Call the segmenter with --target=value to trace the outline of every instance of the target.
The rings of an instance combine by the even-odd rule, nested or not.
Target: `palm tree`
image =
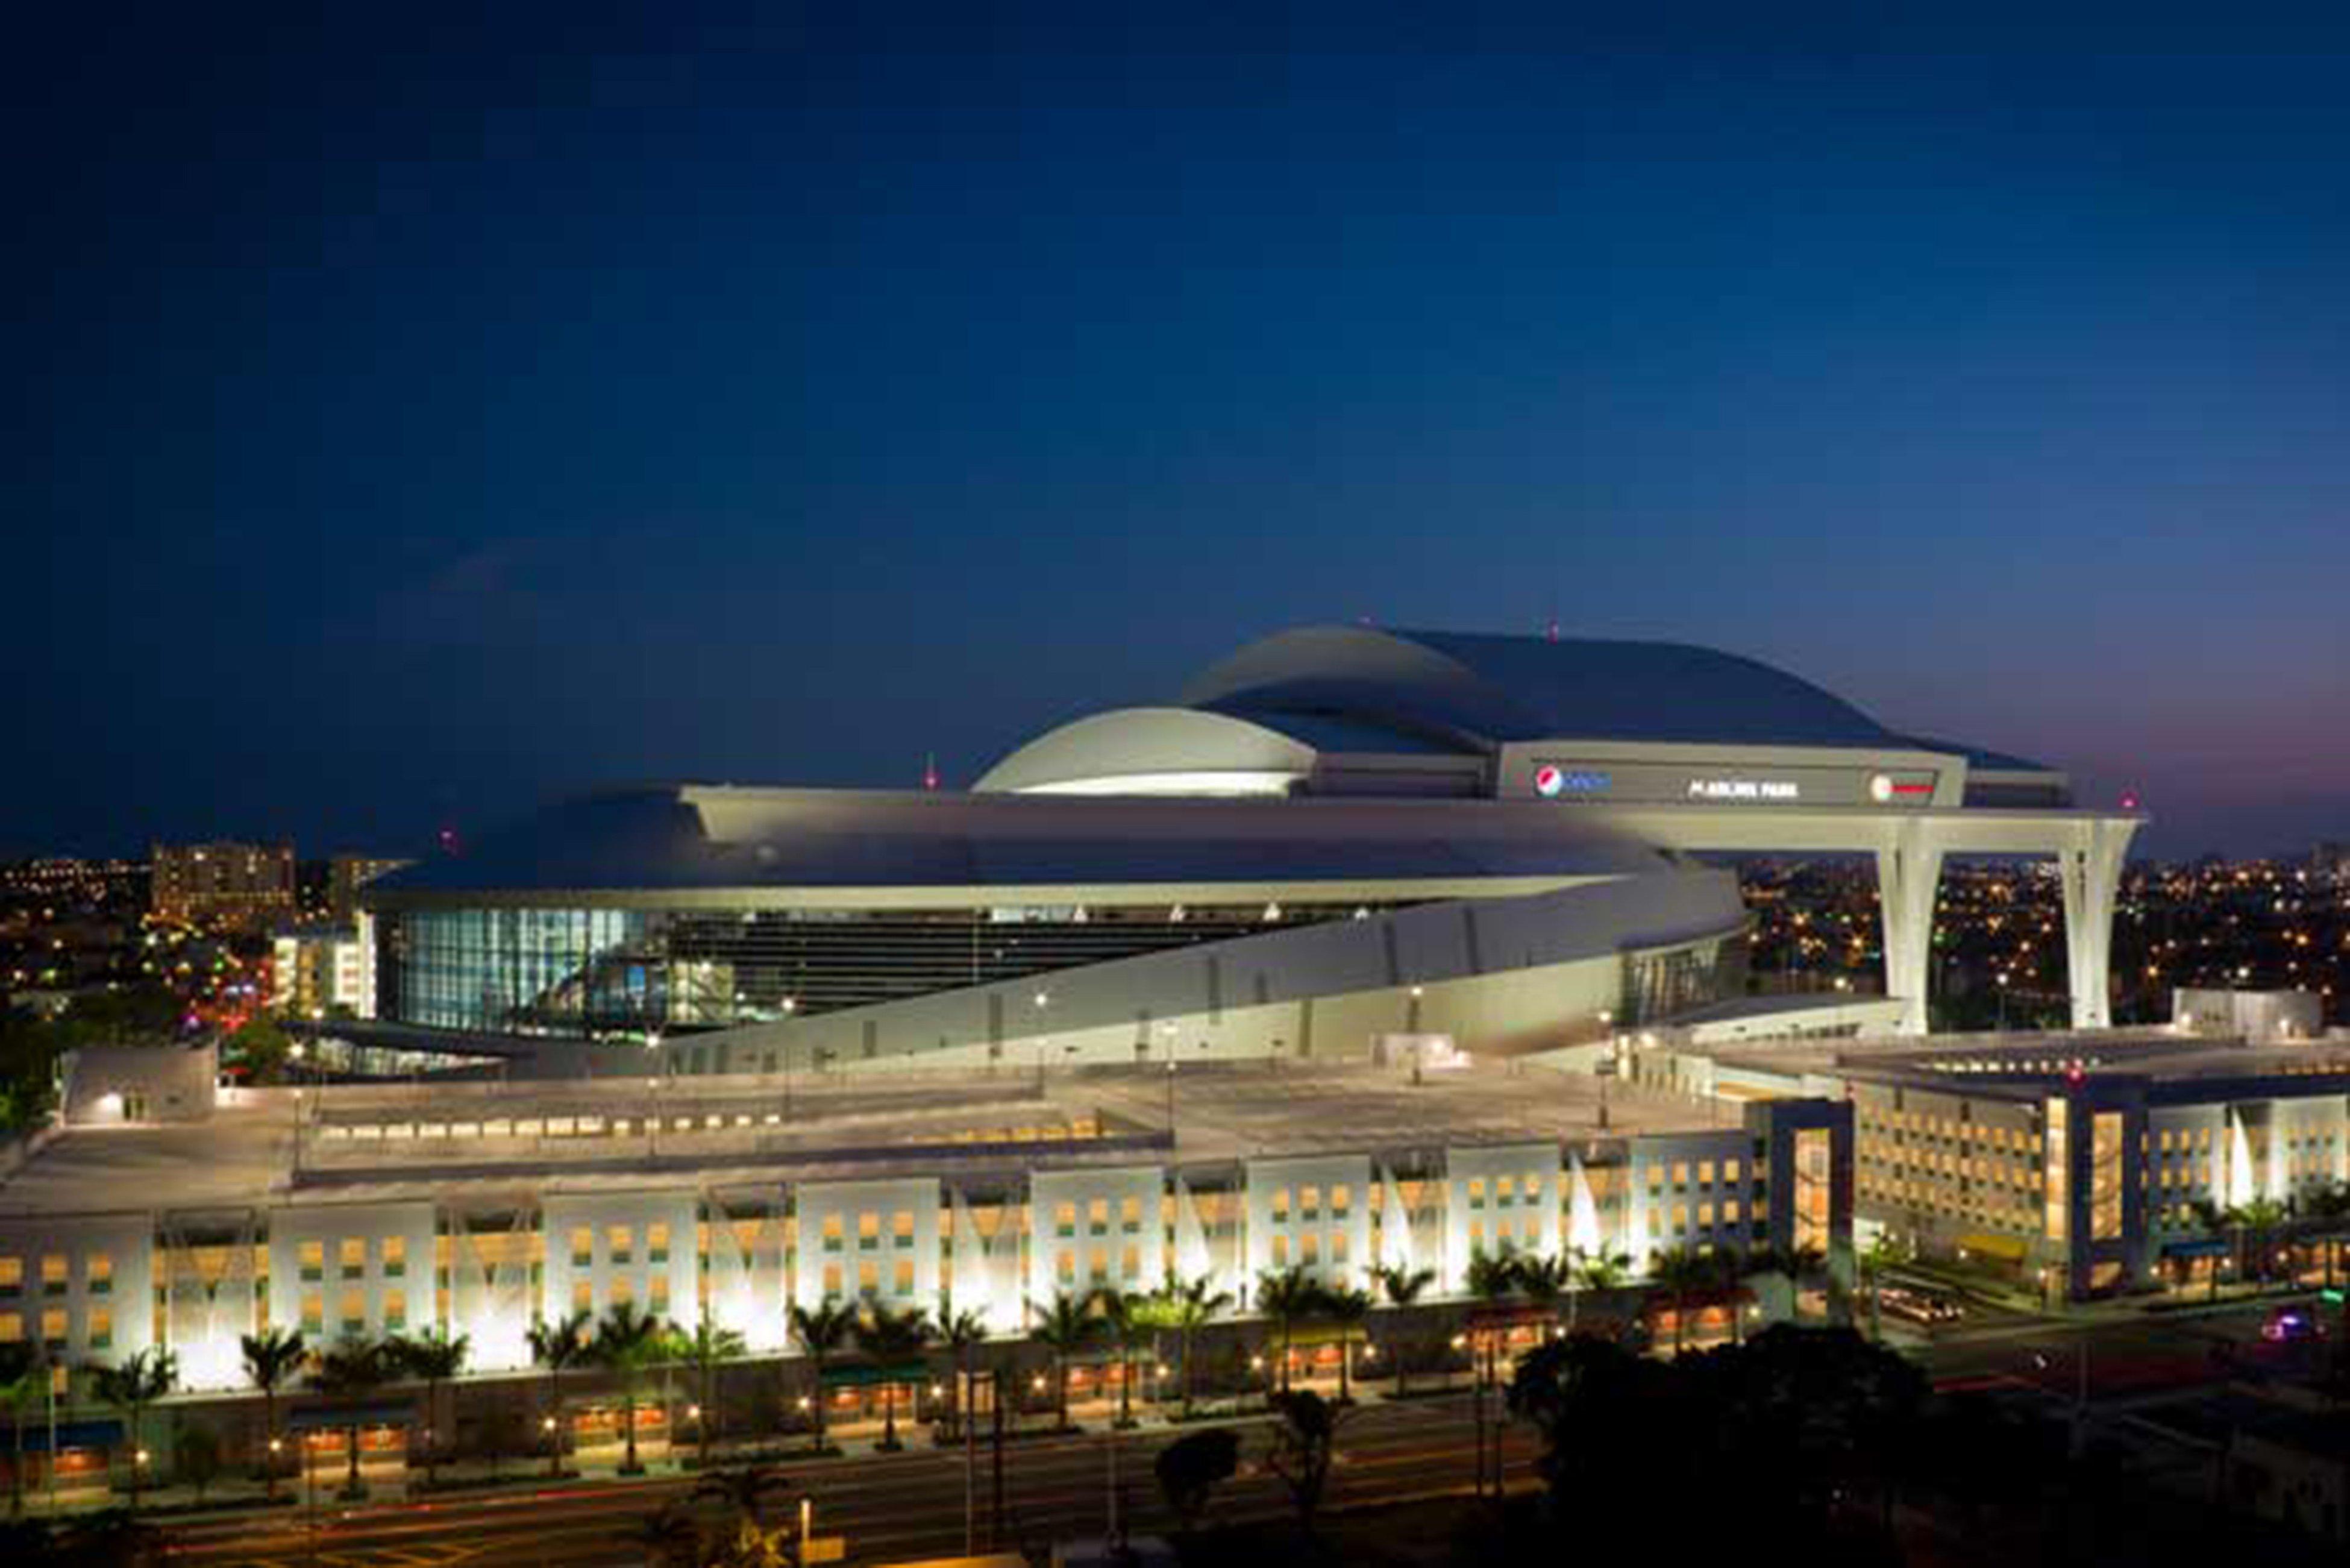
[[[1051,1350],[1055,1367],[1057,1428],[1066,1431],[1070,1425],[1068,1411],[1069,1371],[1071,1359],[1096,1342],[1103,1329],[1102,1320],[1095,1314],[1090,1295],[1071,1296],[1064,1292],[1044,1307],[1032,1307],[1038,1320],[1032,1336]]]
[[[1690,1297],[1713,1284],[1717,1277],[1715,1263],[1686,1247],[1659,1251],[1651,1258],[1649,1272],[1654,1283],[1670,1293],[1674,1311],[1674,1350],[1677,1357],[1684,1349],[1687,1309]]]
[[[1424,1267],[1412,1271],[1390,1264],[1374,1272],[1387,1306],[1399,1314],[1407,1313],[1417,1305],[1420,1297],[1435,1283],[1435,1270]],[[1389,1335],[1396,1347],[1397,1396],[1400,1397],[1405,1393],[1409,1357],[1401,1334]]]
[[[1105,1332],[1118,1348],[1120,1376],[1119,1412],[1116,1424],[1122,1429],[1135,1425],[1132,1414],[1131,1395],[1136,1351],[1154,1326],[1152,1298],[1139,1293],[1129,1293],[1106,1287],[1097,1293],[1097,1301],[1104,1321]]]
[[[1342,1406],[1351,1404],[1350,1374],[1355,1341],[1372,1307],[1374,1299],[1367,1291],[1353,1287],[1334,1287],[1322,1292],[1317,1312],[1339,1331],[1339,1382],[1338,1403]]]
[[[241,1336],[244,1367],[249,1381],[264,1394],[265,1405],[264,1462],[266,1497],[273,1501],[276,1494],[278,1476],[275,1402],[278,1387],[300,1367],[309,1353],[303,1334],[297,1329],[272,1328]]]
[[[2240,1278],[2250,1272],[2264,1282],[2271,1277],[2272,1259],[2269,1248],[2270,1238],[2287,1222],[2291,1213],[2284,1203],[2272,1198],[2256,1197],[2234,1207],[2229,1213],[2237,1235],[2240,1257],[2237,1271]],[[2252,1266],[2249,1271],[2242,1256],[2248,1245]]]
[[[424,1381],[427,1394],[425,1454],[428,1487],[437,1482],[439,1408],[441,1386],[463,1374],[470,1355],[470,1337],[462,1334],[452,1336],[435,1325],[416,1337],[393,1339],[387,1346],[391,1362],[401,1374]],[[455,1424],[452,1406],[451,1426]]]
[[[533,1324],[526,1334],[535,1363],[547,1370],[546,1428],[549,1435],[549,1477],[559,1476],[562,1454],[559,1378],[564,1371],[587,1360],[588,1331],[593,1317],[586,1309],[577,1309],[554,1324],[541,1320]]]
[[[0,1402],[9,1407],[14,1443],[11,1502],[11,1516],[22,1516],[24,1501],[24,1438],[27,1411],[36,1397],[46,1392],[49,1369],[35,1342],[20,1340],[0,1344]]]
[[[1274,1324],[1279,1346],[1278,1384],[1284,1392],[1290,1385],[1290,1353],[1295,1324],[1315,1314],[1324,1297],[1321,1284],[1302,1267],[1294,1266],[1280,1272],[1266,1271],[1259,1275],[1255,1295],[1258,1311]]]
[[[1554,1310],[1559,1298],[1568,1291],[1573,1279],[1573,1264],[1565,1257],[1546,1257],[1537,1254],[1526,1254],[1514,1257],[1517,1289],[1534,1304]]]
[[[1869,1309],[1869,1330],[1872,1339],[1882,1341],[1881,1306],[1877,1286],[1884,1272],[1900,1260],[1900,1251],[1889,1232],[1880,1230],[1856,1261],[1859,1281]],[[1748,1253],[1746,1273],[1766,1272],[1771,1256],[1767,1250],[1759,1250]]]
[[[827,1301],[812,1308],[795,1305],[788,1310],[791,1334],[812,1362],[816,1387],[813,1401],[815,1446],[820,1451],[827,1446],[824,1377],[830,1358],[847,1345],[855,1327],[855,1313],[845,1304]]]
[[[1469,1293],[1489,1306],[1497,1304],[1505,1298],[1521,1293],[1523,1276],[1520,1260],[1506,1252],[1486,1252],[1482,1248],[1472,1252],[1465,1275]]]
[[[747,1349],[745,1335],[735,1330],[717,1325],[705,1306],[693,1332],[677,1334],[672,1352],[695,1369],[699,1397],[697,1428],[698,1463],[705,1469],[710,1462],[712,1431],[718,1411],[714,1399],[716,1371],[721,1365],[740,1358]]]
[[[918,1308],[893,1310],[876,1302],[868,1306],[854,1330],[858,1342],[865,1353],[879,1364],[881,1374],[885,1410],[885,1431],[879,1447],[885,1451],[895,1451],[899,1446],[895,1428],[895,1394],[898,1381],[892,1373],[910,1357],[920,1355],[934,1337],[934,1330],[925,1312]]]
[[[1194,1394],[1193,1347],[1198,1332],[1232,1303],[1232,1293],[1216,1288],[1211,1278],[1204,1275],[1182,1282],[1170,1273],[1159,1293],[1158,1309],[1161,1321],[1177,1333],[1182,1365],[1181,1397],[1183,1416],[1191,1414]]]
[[[613,1304],[598,1326],[588,1352],[592,1362],[618,1375],[621,1387],[624,1447],[623,1475],[643,1474],[638,1453],[636,1414],[640,1378],[645,1368],[666,1354],[670,1330],[664,1320],[628,1301]]]
[[[622,1532],[624,1540],[645,1550],[647,1568],[693,1568],[700,1559],[700,1536],[681,1502],[673,1499]]]
[[[1576,1249],[1574,1253],[1575,1264],[1568,1292],[1568,1328],[1572,1333],[1577,1320],[1580,1293],[1584,1291],[1607,1292],[1619,1288],[1628,1280],[1631,1267],[1629,1255],[1603,1246],[1596,1250]]]
[[[702,1477],[694,1489],[693,1497],[710,1497],[726,1503],[738,1517],[756,1527],[761,1524],[761,1510],[766,1492],[787,1484],[782,1472],[771,1467],[754,1464],[730,1469],[709,1471]]]
[[[355,1501],[366,1495],[359,1470],[361,1425],[359,1420],[365,1397],[381,1386],[394,1372],[386,1345],[352,1334],[317,1354],[307,1379],[312,1388],[348,1407],[345,1413],[350,1417],[346,1427],[348,1471],[342,1497]]]
[[[158,1347],[139,1351],[116,1366],[92,1366],[93,1386],[100,1399],[124,1411],[133,1459],[130,1509],[135,1513],[140,1498],[145,1454],[142,1438],[142,1418],[147,1407],[171,1392],[177,1381],[178,1366],[174,1352]]]
[[[951,1430],[959,1434],[967,1412],[972,1379],[972,1353],[988,1337],[984,1315],[975,1309],[955,1310],[951,1297],[942,1298],[937,1339],[948,1347],[953,1358],[957,1380],[951,1406]]]
[[[1292,1393],[1284,1389],[1271,1400],[1280,1419],[1274,1429],[1265,1465],[1288,1489],[1308,1542],[1313,1542],[1316,1516],[1335,1454],[1335,1439],[1340,1411],[1311,1390]]]

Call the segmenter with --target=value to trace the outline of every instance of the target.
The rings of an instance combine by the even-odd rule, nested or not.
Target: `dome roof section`
[[[1546,737],[1648,742],[1901,748],[1908,743],[1844,701],[1800,678],[1749,659],[1685,644],[1325,627],[1283,632],[1249,645],[1200,673],[1182,691],[1184,703],[1213,711],[1327,715],[1485,747]]]
[[[1137,707],[1087,716],[1047,732],[1003,758],[972,785],[974,792],[1278,794],[1306,776],[1314,765],[1316,749],[1279,731],[1238,717],[1177,707]]]
[[[1575,878],[1674,874],[1671,857],[1595,818],[1534,802],[1150,798],[1128,795],[770,789],[720,785],[671,785],[626,791],[562,804],[486,836],[459,855],[427,860],[369,884],[364,900],[372,908],[454,907],[597,893],[658,907],[665,896],[795,890],[821,904],[819,890],[997,889],[1010,898],[1024,888],[1096,887],[1105,898],[1127,885],[1232,886],[1466,882],[1495,877]]]

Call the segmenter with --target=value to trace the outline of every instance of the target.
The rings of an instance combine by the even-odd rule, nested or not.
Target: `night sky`
[[[2013,750],[2072,768],[2090,802],[2142,791],[2157,853],[2276,850],[2350,833],[2350,33],[2282,25],[1924,27],[1679,15],[1674,31],[1370,19],[930,26],[899,5],[692,25],[499,5],[497,22],[432,23],[429,5],[262,25],[248,7],[114,10],[79,32],[12,33],[8,78],[7,554],[0,853],[133,849],[152,836],[292,835],[301,851],[414,849],[444,822],[472,830],[583,785],[651,777],[912,785],[929,751],[958,784],[1035,729],[1095,707],[1170,697],[1191,670],[1247,638],[1310,620],[1698,640],[1783,663],[1899,728]]]

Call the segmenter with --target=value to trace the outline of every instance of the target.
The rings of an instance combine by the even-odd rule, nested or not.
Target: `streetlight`
[[[1045,1090],[1045,1054],[1049,1043],[1049,1036],[1046,1031],[1046,1019],[1050,1000],[1049,992],[1039,990],[1034,995],[1034,1004],[1039,1014],[1039,1031],[1035,1049],[1036,1091],[1040,1097]]]
[[[787,1121],[792,1117],[791,1044],[787,1036],[783,1045],[784,1089],[784,1115]],[[780,1002],[787,1022],[795,1015],[798,1004],[796,996],[785,995]]]

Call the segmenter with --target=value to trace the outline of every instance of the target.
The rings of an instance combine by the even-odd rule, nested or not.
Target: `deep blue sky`
[[[1647,34],[1499,21],[1201,23],[1112,32],[1097,22],[859,29],[853,7],[748,26],[496,7],[500,21],[435,24],[414,7],[265,26],[242,7],[109,12],[102,29],[16,36],[7,70],[9,457],[0,853],[135,846],[154,836],[293,834],[302,850],[413,846],[444,821],[473,828],[577,785],[649,776],[910,784],[930,749],[957,782],[1034,729],[1094,706],[1160,697],[1228,645],[1295,622],[1367,617],[1394,624],[1697,639],[1783,662],[1899,727],[2022,751],[2074,767],[2093,800],[2142,789],[2165,851],[2268,849],[2350,829],[2350,32],[2266,24],[1946,27],[1700,16]]]

